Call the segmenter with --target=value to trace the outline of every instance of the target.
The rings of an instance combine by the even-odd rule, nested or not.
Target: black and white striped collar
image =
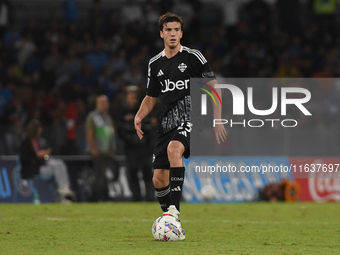
[[[165,53],[165,49],[164,48],[161,54],[163,58],[165,55],[166,57]],[[181,47],[179,51],[180,52],[184,51],[183,50],[183,46],[181,44]]]

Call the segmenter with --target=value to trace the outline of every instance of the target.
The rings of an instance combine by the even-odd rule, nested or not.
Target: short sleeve
[[[199,77],[205,78],[216,79],[215,75],[211,67],[207,61],[204,65],[202,65],[200,73],[201,76]]]
[[[153,97],[158,97],[161,91],[161,89],[157,81],[157,79],[153,74],[152,72],[150,63],[149,62],[148,69],[147,87],[146,95]]]
[[[215,75],[211,67],[201,52],[197,50],[192,50],[192,55],[194,59],[194,64],[196,71],[196,77],[199,78],[205,78],[216,79]]]

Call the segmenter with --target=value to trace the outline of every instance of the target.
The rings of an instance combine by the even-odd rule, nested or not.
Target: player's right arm
[[[140,139],[142,139],[144,134],[141,128],[141,124],[143,119],[152,111],[155,106],[157,102],[157,97],[153,97],[146,95],[142,102],[140,107],[135,117],[134,122],[135,127],[137,134]]]
[[[152,63],[156,63],[154,62],[161,57],[161,53],[150,59],[148,66],[148,75],[147,86],[146,95],[142,102],[140,107],[136,115],[135,116],[134,122],[136,131],[139,138],[142,139],[144,134],[141,128],[142,122],[143,119],[152,111],[155,106],[157,102],[157,99],[161,91],[161,88],[154,71],[154,69],[151,65]]]

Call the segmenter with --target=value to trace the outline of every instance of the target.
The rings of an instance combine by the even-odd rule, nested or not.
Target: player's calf
[[[167,149],[168,157],[168,158],[170,162],[170,194],[171,200],[170,205],[174,205],[177,209],[179,212],[180,208],[180,203],[182,192],[184,180],[185,170],[184,165],[183,167],[182,155],[185,149],[182,143],[176,140],[170,142]]]
[[[155,169],[154,172],[153,178],[153,182],[155,189],[157,199],[160,205],[163,212],[166,212],[168,207],[170,206],[170,202],[171,200],[170,196],[169,175],[169,170],[165,169]]]

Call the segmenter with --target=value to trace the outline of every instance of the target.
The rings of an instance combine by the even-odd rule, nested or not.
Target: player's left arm
[[[227,132],[223,124],[216,124],[214,128],[214,131],[217,142],[220,144],[220,142],[224,142],[226,140],[227,136]],[[217,104],[215,105],[212,101],[213,111],[213,118],[216,119],[221,119],[222,113],[222,106],[221,104]],[[215,79],[210,81],[207,84],[214,88],[221,100],[222,100],[222,92],[220,88],[215,88],[215,84],[218,84],[218,81]]]
[[[195,56],[198,58],[195,58],[197,70],[198,70],[197,77],[201,77],[209,79],[210,80],[206,83],[210,86],[215,89],[215,90],[222,101],[222,92],[220,88],[215,88],[215,84],[218,84],[218,82],[213,71],[211,67],[204,57],[200,52],[196,52]],[[214,130],[215,136],[218,143],[219,144],[225,141],[227,137],[227,133],[223,124],[218,124],[214,126]],[[214,119],[221,119],[222,113],[222,104],[217,104],[215,105],[213,101],[212,103],[213,109],[213,115]]]

